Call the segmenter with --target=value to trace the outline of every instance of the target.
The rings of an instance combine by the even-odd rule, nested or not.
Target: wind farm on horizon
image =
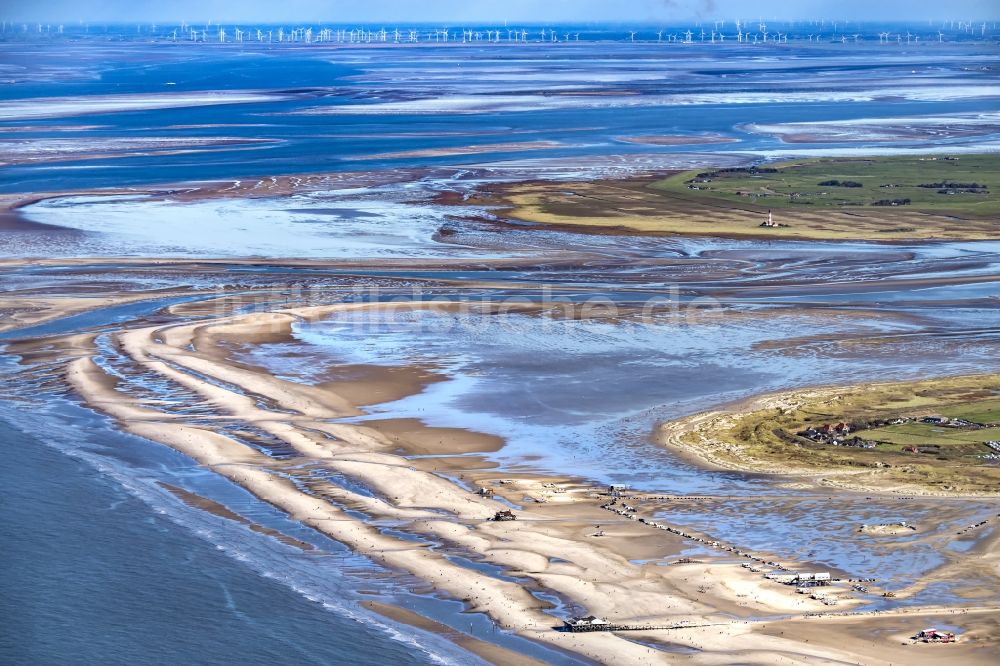
[[[569,44],[582,42],[621,42],[633,44],[698,45],[778,45],[793,42],[799,43],[908,45],[913,46],[947,42],[996,41],[1000,38],[1000,22],[953,20],[923,23],[875,23],[819,20],[777,21],[736,19],[657,26],[652,24],[630,27],[619,25],[557,25],[527,24],[516,26],[439,27],[429,24],[414,24],[407,27],[392,27],[368,25],[334,27],[306,25],[291,27],[274,24],[204,23],[152,24],[61,24],[0,21],[0,41],[41,39],[111,39],[142,42],[283,45],[486,45]]]

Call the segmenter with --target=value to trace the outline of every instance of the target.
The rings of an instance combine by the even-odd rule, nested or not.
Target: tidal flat
[[[57,465],[60,474],[101,479],[129,509],[116,519],[152,524],[182,549],[158,560],[197,589],[202,568],[218,585],[225,624],[278,663],[666,663],[773,662],[910,663],[993,663],[996,652],[998,550],[996,467],[985,438],[966,438],[940,463],[962,478],[907,472],[915,432],[874,419],[945,416],[992,428],[1000,346],[1000,250],[995,206],[996,54],[979,42],[887,49],[870,44],[748,47],[610,42],[469,49],[460,75],[452,65],[459,46],[266,48],[78,41],[55,53],[39,42],[0,42],[13,83],[0,106],[2,198],[0,217],[0,418],[26,474],[17,501],[27,501],[46,456],[68,457],[91,472]],[[767,199],[743,205],[739,190],[786,199],[812,181],[862,181],[847,194],[867,198],[894,173],[911,185],[951,182],[920,194],[962,205],[846,206],[828,191],[787,227],[765,227]],[[869,454],[795,439],[808,427],[849,422],[891,466],[837,476],[836,464]],[[565,620],[593,614],[635,631],[562,631]],[[910,644],[910,636],[934,624],[961,634],[954,646]],[[771,577],[828,572],[831,584],[800,591]],[[52,613],[73,609],[86,594],[46,601]],[[164,658],[192,657],[178,641],[162,641]],[[722,175],[700,191],[686,187],[704,171]],[[113,542],[114,521],[91,521]],[[373,647],[367,655],[351,650],[359,636]],[[336,641],[311,645],[327,626]],[[779,223],[800,204],[782,201]],[[137,529],[136,544],[157,539]]]

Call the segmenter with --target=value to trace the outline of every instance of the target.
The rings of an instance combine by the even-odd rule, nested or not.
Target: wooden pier
[[[575,633],[594,632],[646,631],[686,629],[714,626],[719,626],[720,623],[710,624],[674,624],[662,625],[620,624],[607,622],[603,623],[575,623],[571,621],[564,621],[565,630]]]

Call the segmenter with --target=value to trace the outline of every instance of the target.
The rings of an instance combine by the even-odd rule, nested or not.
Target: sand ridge
[[[437,474],[432,458],[416,464],[406,456],[408,430],[342,422],[343,418],[363,413],[348,395],[279,378],[232,361],[228,353],[233,342],[284,336],[294,320],[317,320],[337,311],[367,307],[363,304],[340,304],[243,315],[126,330],[113,335],[129,372],[151,373],[192,394],[211,415],[194,421],[163,409],[160,403],[129,394],[123,381],[110,376],[88,355],[70,361],[65,379],[88,405],[115,418],[123,428],[181,451],[304,523],[389,567],[428,582],[440,593],[465,601],[471,611],[486,613],[502,628],[607,664],[670,663],[672,653],[642,644],[635,634],[572,634],[552,630],[561,623],[545,602],[531,594],[532,588],[548,590],[574,609],[631,624],[661,625],[685,622],[712,628],[652,632],[654,640],[685,646],[693,663],[724,663],[735,654],[748,663],[852,663],[852,653],[834,644],[808,644],[791,637],[766,635],[755,630],[756,618],[821,612],[823,605],[751,574],[735,562],[653,567],[632,562],[649,553],[678,553],[686,546],[680,538],[604,512],[600,490],[578,480],[524,475],[515,478],[485,466],[462,473],[475,486],[491,487],[505,501],[518,503],[527,495],[544,500],[521,505],[516,522],[494,522],[488,519],[509,504],[478,495]],[[497,566],[523,584],[463,566],[446,556],[451,551]],[[385,533],[371,521],[395,520],[397,528],[443,546],[435,549]],[[339,474],[368,489],[368,494],[329,481],[314,472]],[[418,451],[434,450],[433,437],[415,438]],[[611,537],[593,538],[595,524],[600,524]],[[360,511],[370,518],[363,521],[348,511]]]

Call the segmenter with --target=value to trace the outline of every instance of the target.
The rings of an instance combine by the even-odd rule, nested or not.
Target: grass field
[[[987,424],[1000,424],[1000,398],[995,399],[988,399],[976,402],[968,405],[956,406],[950,406],[942,411],[942,415],[952,418],[964,419],[974,423]]]
[[[852,433],[862,438],[888,442],[900,445],[939,445],[946,447],[974,445],[989,441],[1000,441],[1000,428],[992,428],[969,430],[946,428],[919,423],[908,423],[865,430]],[[986,451],[978,446],[973,446],[969,452],[977,454]]]
[[[827,240],[964,239],[996,239],[1000,205],[1000,154],[947,158],[886,157],[863,159],[817,159],[769,165],[754,171],[733,171],[712,177],[710,169],[685,172],[659,179],[608,180],[570,183],[532,182],[497,186],[476,203],[500,206],[510,218],[550,225],[566,225],[597,231],[625,231],[731,237],[766,237]],[[917,186],[944,184],[987,185],[974,193],[938,194],[939,188]],[[910,199],[910,205],[872,207],[873,202],[885,199]],[[780,227],[760,228],[771,209]],[[830,180],[860,184],[860,187],[818,186]],[[761,173],[762,168],[777,171]]]
[[[982,442],[1000,439],[1000,428],[972,429],[948,428],[913,422],[853,432],[851,436],[886,442],[871,450],[812,442],[796,435],[807,428],[839,423],[862,424],[878,419],[940,415],[967,418],[971,415],[994,415],[1000,406],[996,391],[1000,383],[1000,375],[989,375],[822,390],[798,400],[793,408],[768,409],[741,414],[708,431],[694,434],[695,440],[719,442],[730,448],[735,459],[769,469],[867,470],[889,484],[898,483],[945,491],[996,492],[1000,489],[1000,465],[981,457],[992,452]],[[940,451],[932,454],[905,452],[903,447],[939,445]]]
[[[711,171],[686,172],[654,183],[653,187],[671,193],[738,203],[747,202],[775,209],[845,209],[871,207],[877,202],[909,201],[898,206],[920,211],[939,211],[959,215],[1000,217],[1000,155],[971,155],[953,157],[935,156],[908,157],[816,159],[768,165],[761,170]]]

